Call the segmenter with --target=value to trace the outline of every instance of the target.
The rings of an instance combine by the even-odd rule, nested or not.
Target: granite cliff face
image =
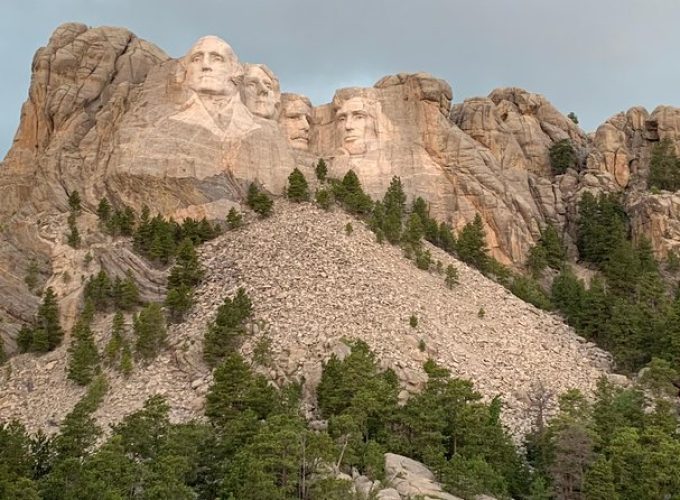
[[[676,194],[644,192],[651,148],[664,137],[680,145],[680,109],[662,106],[650,113],[638,107],[612,117],[589,136],[541,96],[516,88],[495,89],[489,96],[454,104],[451,85],[426,73],[385,76],[372,87],[339,89],[329,104],[314,107],[306,97],[282,92],[275,74],[263,64],[243,64],[227,43],[215,37],[203,37],[181,59],[171,59],[159,48],[120,28],[92,28],[73,23],[60,26],[33,59],[31,84],[13,146],[0,167],[0,332],[10,349],[20,325],[31,318],[39,301],[28,289],[23,279],[30,265],[37,266],[40,285],[51,285],[59,292],[67,324],[76,311],[80,290],[79,279],[67,284],[63,274],[88,276],[82,260],[91,247],[98,262],[112,273],[121,274],[124,260],[150,294],[163,279],[126,249],[101,239],[93,212],[101,197],[139,209],[144,205],[167,216],[223,219],[230,207],[241,205],[247,186],[254,181],[276,196],[283,193],[288,175],[297,165],[313,183],[313,166],[321,157],[328,161],[331,175],[340,177],[353,168],[369,195],[381,197],[394,174],[400,177],[410,199],[420,195],[429,202],[432,215],[459,228],[481,213],[492,254],[506,264],[520,266],[546,223],[557,225],[570,243],[578,215],[575,207],[582,192],[623,192],[635,235],[648,235],[660,257],[680,244],[680,199]],[[84,205],[83,250],[71,250],[64,241],[68,193],[78,189]],[[570,139],[577,151],[579,168],[555,177],[550,169],[548,149],[562,139]]]

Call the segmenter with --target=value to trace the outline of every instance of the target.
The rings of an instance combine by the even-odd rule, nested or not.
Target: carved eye
[[[218,54],[212,54],[211,59],[212,61],[217,62],[224,62],[224,57]]]
[[[191,62],[199,62],[202,58],[202,54],[198,53],[196,54],[194,54],[191,58]]]

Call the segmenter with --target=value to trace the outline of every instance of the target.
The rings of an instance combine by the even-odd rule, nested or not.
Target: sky
[[[62,22],[77,21],[92,26],[122,26],[162,48],[170,57],[181,57],[200,36],[214,34],[229,42],[243,62],[267,64],[280,79],[282,91],[306,94],[316,106],[330,101],[336,88],[372,85],[383,76],[401,72],[428,72],[449,82],[453,89],[454,102],[488,94],[497,87],[515,86],[545,95],[562,113],[575,112],[583,129],[593,132],[606,118],[639,104],[650,110],[661,104],[680,106],[680,1],[674,0],[245,0],[0,0],[0,55],[4,66],[0,95],[0,159],[9,148],[19,122],[21,104],[26,100],[30,81],[30,65],[35,50],[46,44],[53,30]]]

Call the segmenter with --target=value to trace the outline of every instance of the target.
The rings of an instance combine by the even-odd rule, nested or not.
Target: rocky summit
[[[352,169],[371,198],[381,198],[395,175],[400,178],[409,202],[419,196],[428,202],[431,216],[459,230],[480,214],[491,256],[514,269],[519,268],[547,225],[555,226],[574,256],[578,201],[583,193],[621,193],[635,239],[647,235],[658,257],[680,246],[680,197],[667,191],[645,190],[653,146],[666,139],[675,152],[680,144],[680,109],[662,106],[650,112],[638,106],[611,118],[589,135],[541,96],[518,88],[495,89],[490,95],[456,103],[449,83],[425,73],[386,75],[372,87],[339,89],[330,103],[314,107],[306,97],[282,91],[276,76],[266,65],[241,62],[226,41],[210,36],[199,39],[181,59],[171,59],[159,48],[124,29],[70,23],[59,26],[33,59],[31,83],[13,145],[0,167],[0,329],[6,351],[15,354],[18,330],[33,319],[41,299],[31,291],[51,287],[57,292],[62,323],[67,331],[75,324],[86,279],[101,269],[119,277],[131,272],[145,301],[163,300],[166,272],[133,252],[129,239],[104,235],[95,214],[101,198],[139,213],[144,206],[166,217],[224,221],[231,207],[243,211],[248,187],[253,184],[276,198],[284,194],[290,172],[297,167],[316,189],[314,166],[323,158],[330,177],[340,178]],[[119,421],[152,394],[164,393],[178,422],[200,415],[211,374],[202,360],[202,334],[224,298],[242,286],[252,295],[256,321],[242,351],[249,357],[259,335],[271,338],[273,359],[266,373],[276,383],[305,379],[307,402],[313,409],[313,386],[330,354],[346,355],[348,340],[363,339],[399,377],[404,401],[426,381],[421,364],[430,357],[458,376],[470,378],[487,398],[503,394],[506,421],[517,433],[527,429],[529,402],[539,386],[553,396],[573,386],[589,393],[598,377],[610,369],[608,355],[574,334],[558,317],[539,311],[437,248],[430,248],[433,258],[458,267],[461,283],[449,291],[439,273],[418,271],[395,247],[378,244],[367,228],[344,213],[278,201],[273,216],[209,241],[199,250],[206,273],[185,322],[170,328],[170,348],[126,379],[112,374],[110,388],[96,416],[104,423]],[[84,392],[65,379],[67,343],[44,356],[14,355],[1,380],[0,418],[18,417],[32,428],[54,429]],[[80,193],[79,248],[67,243],[69,196]],[[573,148],[573,159],[560,170],[551,164],[551,148],[567,139]],[[98,317],[94,324],[98,346],[106,344],[111,317]],[[408,324],[412,315],[418,319],[415,329]]]

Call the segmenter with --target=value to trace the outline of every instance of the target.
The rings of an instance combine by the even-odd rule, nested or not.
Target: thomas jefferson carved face
[[[291,146],[295,149],[305,150],[308,149],[310,125],[311,121],[311,105],[306,99],[299,96],[292,96],[288,95],[282,102],[281,125]]]
[[[336,122],[341,142],[341,146],[348,151],[350,155],[357,155],[364,154],[367,150],[367,142],[374,138],[374,118],[369,112],[369,105],[365,100],[359,97],[352,97],[341,104],[336,113]]]
[[[242,93],[243,101],[250,111],[254,114],[267,119],[271,119],[275,117],[280,103],[280,94],[278,82],[272,72],[261,65],[248,65],[245,70]]]
[[[186,75],[185,84],[199,94],[218,95],[232,95],[236,89],[233,79],[238,74],[238,61],[234,52],[226,42],[214,36],[208,36],[198,40],[185,57]]]

